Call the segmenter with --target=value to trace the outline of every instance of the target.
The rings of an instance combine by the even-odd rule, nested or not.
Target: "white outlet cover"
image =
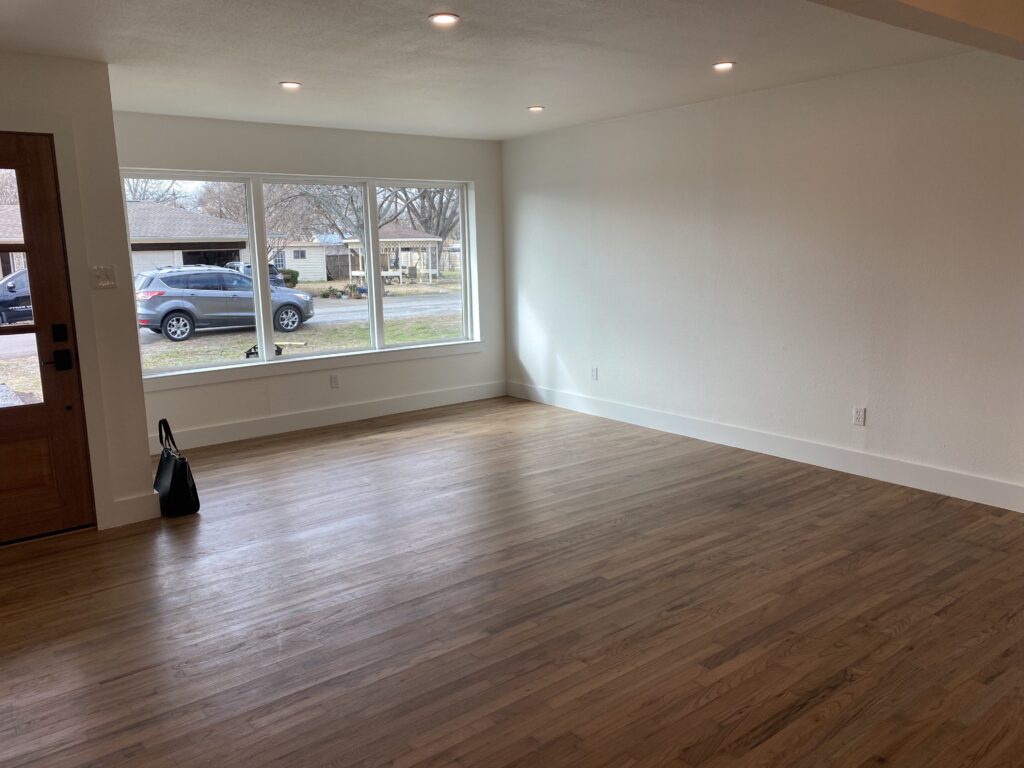
[[[92,287],[95,289],[112,289],[117,287],[116,271],[114,265],[97,265],[90,268],[92,280]]]

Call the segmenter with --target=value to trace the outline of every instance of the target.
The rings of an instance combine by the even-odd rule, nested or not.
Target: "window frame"
[[[269,270],[253,270],[254,304],[259,357],[251,361],[167,371],[143,372],[144,391],[163,391],[182,387],[346,367],[480,352],[481,344],[475,250],[475,222],[470,219],[473,182],[464,181],[260,173],[215,172],[122,167],[120,177],[203,182],[242,183],[245,187],[248,233],[252,264],[260,264],[269,259],[263,190],[265,184],[285,183],[363,187],[367,266],[378,264],[379,238],[376,203],[378,187],[455,188],[460,189],[460,221],[462,316],[462,337],[418,344],[386,344],[384,335],[383,282],[379,269],[367,270],[367,297],[370,302],[370,347],[351,351],[339,351],[282,359],[267,353],[275,347]],[[123,201],[127,230],[127,201]]]

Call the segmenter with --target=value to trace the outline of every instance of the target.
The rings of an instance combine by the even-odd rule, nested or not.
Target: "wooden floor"
[[[0,766],[70,766],[507,766],[628,768],[632,766],[851,766],[1024,766],[1024,516],[534,404],[500,399],[192,453],[204,504],[201,517],[75,535],[0,549]]]

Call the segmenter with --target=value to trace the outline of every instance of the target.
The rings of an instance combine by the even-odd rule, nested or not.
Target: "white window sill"
[[[143,377],[144,391],[148,393],[174,390],[192,387],[270,377],[340,369],[349,367],[402,362],[411,360],[479,353],[482,348],[482,342],[478,340],[457,341],[381,350],[367,350],[288,359],[278,359],[266,362],[261,361],[187,371],[177,371],[148,374]]]

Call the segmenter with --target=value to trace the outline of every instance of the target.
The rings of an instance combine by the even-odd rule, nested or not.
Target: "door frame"
[[[130,249],[111,114],[83,118],[81,107],[73,103],[66,109],[44,110],[18,99],[0,107],[0,122],[5,130],[18,133],[43,133],[54,137],[68,269],[74,301],[72,309],[76,328],[97,529],[104,529],[160,517],[158,499],[152,488],[152,471],[141,367],[137,355],[137,341],[128,338],[136,329],[134,309]],[[103,292],[102,301],[92,295],[90,263],[114,264],[119,284],[116,294]],[[100,329],[109,325],[131,329],[116,338],[113,345],[101,343]],[[97,214],[112,226],[98,234],[86,227],[86,219]],[[85,187],[100,190],[96,204],[82,191]],[[113,221],[111,203],[121,212],[118,222]],[[108,377],[113,380],[113,386],[100,386]],[[114,193],[108,201],[107,189]]]
[[[55,263],[47,265],[56,279],[58,268],[64,279],[60,290],[66,299],[67,324],[67,340],[56,345],[67,343],[73,356],[72,368],[75,381],[62,384],[77,397],[77,412],[74,416],[74,427],[79,433],[82,452],[82,483],[79,487],[84,491],[85,497],[82,501],[82,511],[87,513],[81,522],[65,528],[42,532],[4,542],[8,544],[27,539],[32,539],[97,527],[97,510],[92,459],[93,454],[87,417],[87,407],[82,376],[81,355],[79,350],[78,313],[76,309],[70,263],[58,150],[58,136],[50,131],[15,130],[5,127],[0,130],[1,137],[33,136],[47,140],[49,147],[49,162],[54,194],[54,209],[44,208],[46,216],[54,215],[59,233],[51,233],[58,241],[62,269]],[[37,351],[38,366],[45,382],[58,375],[56,370],[43,367],[53,362],[44,361]],[[33,320],[34,329],[31,333],[35,337],[38,349],[40,335],[47,332],[37,316]],[[27,235],[24,239],[27,250],[31,253],[30,239]],[[47,347],[55,342],[47,338]],[[23,190],[19,182],[19,196]],[[26,205],[23,197],[20,204]],[[44,403],[47,394],[44,388]],[[30,409],[36,406],[22,406]],[[55,407],[51,400],[50,407]],[[71,371],[63,372],[70,375]]]

